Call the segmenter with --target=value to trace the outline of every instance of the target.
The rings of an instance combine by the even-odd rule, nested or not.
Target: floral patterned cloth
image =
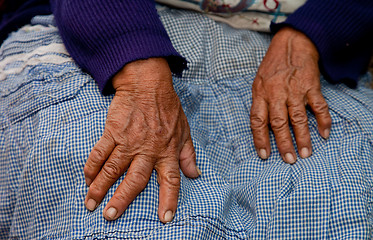
[[[157,2],[179,8],[192,10],[205,13],[210,17],[217,21],[224,22],[235,28],[242,29],[248,29],[267,32],[269,31],[270,22],[282,22],[286,19],[287,15],[291,13],[304,4],[306,0],[229,0],[156,0]]]

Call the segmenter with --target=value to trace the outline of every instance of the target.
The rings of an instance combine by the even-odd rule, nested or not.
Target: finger
[[[180,167],[183,172],[185,176],[192,178],[196,178],[200,175],[202,174],[196,164],[196,154],[191,137],[190,134],[187,140],[183,146],[179,156],[180,166]]]
[[[312,110],[315,115],[318,125],[318,129],[321,136],[326,139],[329,137],[332,121],[329,111],[328,105],[325,100],[320,91],[318,90],[311,90],[313,91],[309,91],[307,95],[308,103]]]
[[[105,132],[104,133],[100,139],[95,145],[91,151],[84,167],[84,171],[85,179],[87,186],[91,186],[90,185],[100,171],[101,168],[105,162],[112,152],[115,146],[115,142],[110,135]]]
[[[293,128],[298,149],[299,154],[302,158],[306,158],[310,156],[312,152],[311,140],[308,125],[308,120],[303,98],[299,97],[293,97],[289,98],[288,105],[289,115]]]
[[[141,192],[146,186],[150,178],[153,168],[153,164],[152,159],[146,156],[142,155],[136,155],[132,162],[130,166],[124,179],[118,187],[113,196],[105,207],[103,213],[105,219],[110,220],[114,220],[121,216],[126,209],[129,205]]]
[[[263,99],[258,97],[253,99],[253,101],[251,109],[250,116],[251,127],[253,135],[254,145],[259,156],[263,159],[267,159],[270,155],[270,144],[268,124],[268,109],[267,102]]]
[[[295,151],[293,146],[292,139],[290,132],[289,124],[288,119],[288,111],[285,102],[276,100],[269,105],[269,112],[270,124],[275,136],[277,146],[282,157],[286,163],[292,164],[296,162],[296,158]]]
[[[177,206],[180,183],[180,176],[179,165],[177,159],[168,158],[161,161],[157,163],[156,168],[158,175],[158,181],[160,186],[159,195],[159,202],[158,211],[159,219],[164,223],[171,222],[175,214]]]
[[[130,164],[131,159],[125,154],[125,150],[122,146],[117,146],[96,177],[90,186],[86,196],[85,202],[85,206],[86,206],[88,210],[93,211],[102,200],[110,188],[124,173],[127,169]]]

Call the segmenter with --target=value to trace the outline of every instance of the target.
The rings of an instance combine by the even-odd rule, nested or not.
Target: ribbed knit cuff
[[[117,0],[113,1],[91,0],[52,0],[52,8],[54,12],[57,24],[67,49],[79,66],[93,76],[97,83],[101,91],[105,94],[113,91],[110,80],[126,64],[133,61],[153,57],[164,57],[168,60],[171,70],[175,74],[180,74],[186,67],[186,60],[174,49],[170,40],[158,16],[154,1],[150,0]]]
[[[373,1],[369,0],[352,0],[348,1],[332,0],[327,1],[323,0],[308,0],[305,4],[288,17],[285,22],[271,25],[271,31],[276,32],[284,26],[290,26],[306,34],[316,46],[320,55],[320,68],[325,77],[330,81],[335,83],[340,82],[344,82],[351,86],[355,86],[361,73],[365,70],[369,61],[373,28],[372,21],[373,23]]]
[[[124,67],[124,65],[133,61],[155,57],[165,57],[169,63],[170,68],[173,73],[179,76],[186,67],[187,61],[179,55],[173,47],[167,35],[145,30],[141,31],[136,31],[116,39],[109,39],[86,60],[85,67],[96,81],[101,91],[105,94],[113,93],[113,89],[111,83],[111,78]]]

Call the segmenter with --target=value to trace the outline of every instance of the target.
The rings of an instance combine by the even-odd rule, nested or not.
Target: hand
[[[278,32],[274,37],[264,58],[258,70],[257,76],[254,80],[252,90],[252,104],[250,116],[255,148],[262,159],[270,157],[269,124],[274,133],[278,149],[284,161],[291,164],[296,162],[296,155],[292,141],[289,125],[289,116],[294,132],[299,155],[303,158],[308,158],[312,153],[312,149],[305,105],[309,105],[315,115],[318,125],[319,134],[324,138],[328,138],[331,126],[331,119],[326,101],[323,97],[320,88],[320,75],[318,65],[319,56],[316,48],[312,42],[302,33],[286,26]]]
[[[183,111],[179,100],[173,88],[171,73],[167,61],[161,58],[151,58],[146,60],[140,60],[127,64],[113,79],[112,84],[116,91],[108,112],[104,133],[91,152],[84,168],[84,172],[89,189],[85,201],[86,207],[90,210],[94,210],[104,197],[109,189],[122,174],[128,169],[127,174],[104,209],[103,214],[107,220],[114,220],[121,216],[127,207],[146,186],[154,168],[157,172],[158,181],[160,185],[158,213],[160,220],[165,223],[172,220],[176,210],[180,183],[180,168],[186,176],[193,178],[198,177],[200,173],[196,165],[196,157],[189,130],[188,123]]]

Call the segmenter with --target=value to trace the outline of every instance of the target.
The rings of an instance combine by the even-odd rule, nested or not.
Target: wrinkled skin
[[[319,56],[316,48],[312,42],[302,33],[291,28],[285,27],[278,32],[274,37],[264,58],[260,66],[252,88],[252,104],[250,116],[255,148],[262,159],[267,159],[270,155],[269,126],[270,126],[275,136],[277,146],[282,157],[285,162],[292,164],[296,162],[296,153],[292,142],[292,138],[290,132],[289,123],[292,125],[299,154],[303,158],[309,157],[312,153],[312,149],[306,111],[307,104],[315,115],[318,125],[318,129],[321,136],[325,139],[329,137],[331,126],[331,119],[327,104],[321,93],[320,86],[320,75],[318,65]]]
[[[146,186],[154,168],[157,172],[158,181],[160,185],[158,215],[163,223],[171,221],[176,211],[180,180],[179,168],[187,177],[196,178],[201,174],[196,165],[196,157],[190,134],[188,123],[172,85],[171,73],[166,60],[159,58],[151,58],[147,60],[140,60],[127,64],[114,78],[112,82],[116,92],[108,112],[104,133],[92,150],[85,165],[84,172],[89,190],[84,203],[89,210],[94,210],[102,200],[115,181],[128,170],[125,177],[104,209],[103,215],[108,220],[114,220],[121,216],[127,207]],[[296,141],[301,157],[311,156],[312,150],[305,105],[309,105],[317,119],[320,135],[328,139],[331,126],[331,120],[326,103],[320,91],[320,87],[317,50],[310,40],[303,34],[290,28],[284,28],[277,33],[271,43],[267,53],[261,64],[253,84],[253,101],[250,117],[255,146],[261,158],[266,159],[270,156],[269,125],[273,130],[279,150],[285,162],[293,163],[297,160],[289,128],[289,117],[294,130]]]
[[[89,187],[85,202],[86,207],[90,210],[94,210],[102,200],[109,189],[115,182],[128,169],[127,174],[104,209],[103,214],[107,220],[114,220],[121,216],[127,207],[146,186],[150,178],[153,169],[157,170],[157,178],[160,186],[158,214],[161,221],[165,223],[171,221],[176,211],[180,182],[180,168],[187,177],[195,178],[199,176],[200,172],[196,166],[196,158],[187,120],[182,109],[180,102],[173,88],[171,73],[167,61],[161,58],[152,58],[147,60],[140,60],[127,64],[114,78],[112,82],[116,92],[109,109],[103,135],[93,148],[84,167],[86,182]]]

